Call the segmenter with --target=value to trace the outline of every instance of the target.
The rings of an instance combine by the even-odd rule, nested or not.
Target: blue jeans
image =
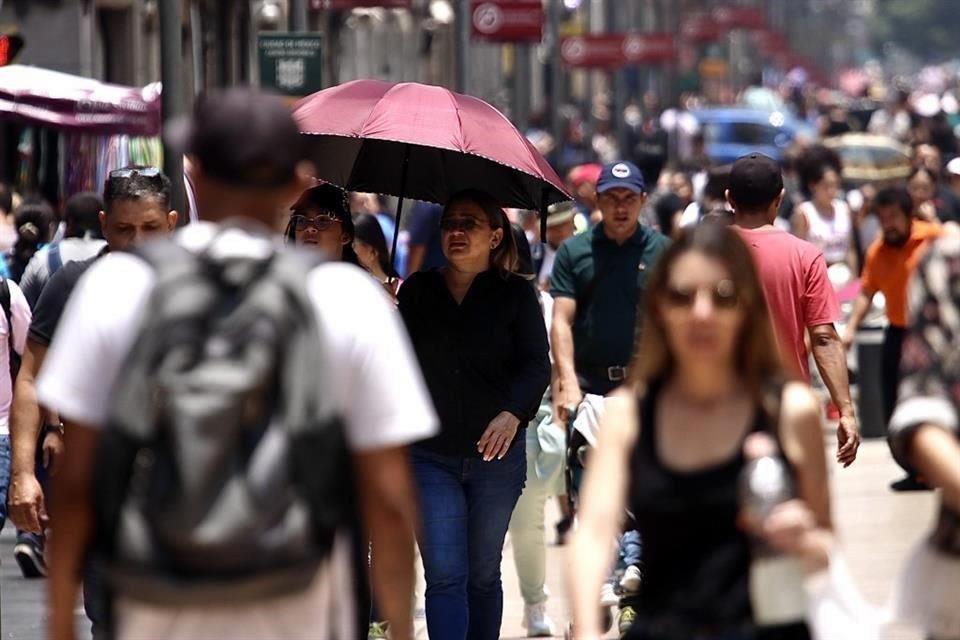
[[[623,568],[631,566],[635,566],[639,567],[642,553],[642,545],[640,533],[635,530],[628,530],[621,536],[620,543],[620,560]]]
[[[8,512],[8,492],[12,469],[10,435],[0,435],[0,530],[4,528]],[[44,536],[28,532],[17,530],[17,542],[31,542],[37,548],[42,551],[44,547]],[[37,478],[46,493],[46,482],[47,475],[42,460],[42,451],[38,451],[38,459],[36,465]]]
[[[483,459],[441,455],[416,447],[411,452],[414,475],[419,493],[422,527],[418,540],[424,566],[426,585],[426,618],[429,637],[445,640],[498,640],[503,610],[501,574],[502,550],[511,515],[524,487],[526,472],[525,437],[521,434],[503,459],[484,463]]]

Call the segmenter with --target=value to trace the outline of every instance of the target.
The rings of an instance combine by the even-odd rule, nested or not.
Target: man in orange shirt
[[[911,197],[904,188],[890,187],[880,191],[875,198],[876,211],[882,231],[882,237],[877,239],[868,250],[861,281],[861,289],[842,339],[845,347],[849,348],[875,294],[882,291],[886,301],[886,312],[889,324],[885,331],[881,373],[884,420],[888,423],[896,406],[901,348],[907,325],[907,291],[909,280],[932,241],[944,233],[940,224],[914,219],[912,215],[913,205]],[[891,484],[893,490],[918,490],[928,488],[916,478],[909,477]]]

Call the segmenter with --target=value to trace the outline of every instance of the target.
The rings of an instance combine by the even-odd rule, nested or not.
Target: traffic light
[[[24,40],[19,34],[11,33],[2,33],[0,36],[0,66],[5,66],[12,63],[24,45]]]

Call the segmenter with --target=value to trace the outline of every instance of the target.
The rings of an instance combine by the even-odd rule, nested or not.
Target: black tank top
[[[656,436],[656,405],[663,384],[652,384],[639,406],[641,430],[631,457],[631,478],[629,490],[629,505],[642,538],[642,582],[635,606],[641,622],[653,629],[671,626],[671,621],[679,621],[693,629],[717,631],[751,627],[752,617],[748,586],[750,551],[748,538],[736,525],[739,510],[738,481],[744,462],[741,446],[728,461],[700,470],[680,472],[667,469],[658,459]],[[765,430],[777,438],[777,430],[768,424],[774,420],[757,407],[749,433]],[[663,637],[675,635],[664,630]]]

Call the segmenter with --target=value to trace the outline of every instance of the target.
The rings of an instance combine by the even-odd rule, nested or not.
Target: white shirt
[[[851,245],[852,223],[852,217],[848,206],[845,201],[837,199],[832,202],[834,214],[833,219],[822,216],[814,204],[808,200],[799,205],[798,210],[806,219],[808,226],[808,240],[823,251],[826,261],[828,265],[841,262],[846,262]]]
[[[9,418],[12,401],[13,390],[9,372],[9,333],[11,329],[8,325],[4,313],[0,310],[0,363],[3,367],[0,371],[0,435],[9,435]],[[14,348],[21,356],[24,351],[31,318],[31,311],[21,290],[12,280],[6,280],[10,290],[11,304],[11,314]]]
[[[338,369],[333,389],[317,389],[318,393],[335,393],[343,414],[348,442],[353,451],[365,451],[407,444],[434,435],[439,425],[398,312],[364,271],[348,264],[332,263],[318,267],[305,276],[309,294],[323,323],[327,352]],[[69,301],[39,377],[37,389],[40,402],[73,421],[100,428],[107,418],[113,386],[134,340],[154,275],[148,265],[132,255],[117,253],[103,258],[84,275]],[[239,607],[162,608],[120,598],[117,609],[121,638],[163,637],[168,638],[233,637],[326,640],[331,624],[340,630],[340,637],[350,637],[354,611],[351,597],[349,547],[340,540],[328,565],[319,572],[312,588],[306,592],[259,605]],[[201,245],[211,237],[212,225],[201,224],[185,227],[177,236],[187,247]],[[234,243],[237,251],[259,250],[247,235]]]

